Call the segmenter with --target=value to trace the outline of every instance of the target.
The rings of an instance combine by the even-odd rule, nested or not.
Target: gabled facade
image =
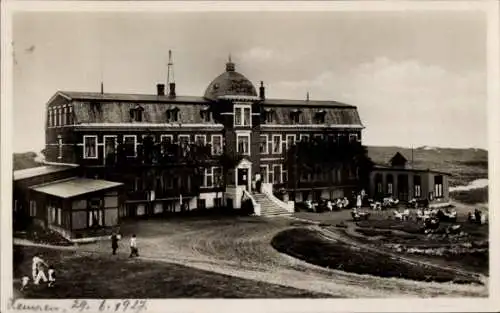
[[[327,197],[341,196],[356,187],[355,171],[339,164],[338,169],[328,174],[336,177],[333,184],[322,175],[303,177],[298,185],[289,183],[291,174],[285,162],[286,152],[297,142],[321,138],[344,144],[360,144],[363,126],[356,107],[333,101],[266,99],[263,81],[258,90],[247,78],[236,71],[235,64],[230,61],[226,65],[226,70],[209,83],[203,97],[177,96],[175,92],[175,83],[168,81],[169,93],[165,94],[165,85],[158,84],[156,94],[148,95],[72,92],[58,91],[47,104],[46,143],[46,160],[54,163],[79,165],[83,176],[117,181],[124,184],[126,206],[120,210],[120,217],[150,214],[181,210],[181,203],[185,204],[184,209],[207,208],[226,205],[239,207],[241,193],[233,192],[239,188],[250,189],[252,180],[256,173],[261,173],[266,190],[287,190],[299,201],[318,196]],[[168,164],[152,160],[144,161],[143,155],[147,145],[157,147],[160,156],[168,143],[177,144],[187,147],[202,146],[209,151],[208,159],[195,174],[184,165]],[[232,169],[221,163],[222,155],[239,160],[245,158],[246,162],[235,162]],[[118,166],[120,155],[127,164],[126,168]]]

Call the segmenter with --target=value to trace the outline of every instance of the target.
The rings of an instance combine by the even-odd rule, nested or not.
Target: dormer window
[[[179,109],[176,107],[174,107],[167,110],[166,113],[167,122],[177,122],[179,119]]]
[[[200,109],[200,116],[203,122],[210,122],[212,118],[212,115],[208,107],[207,107]]]
[[[316,111],[314,118],[314,122],[317,124],[324,124],[325,122],[326,111],[322,110],[321,110],[317,112]]]
[[[296,124],[300,123],[300,119],[301,111],[297,109],[293,109],[290,113],[290,120],[292,124]]]
[[[275,110],[269,109],[265,109],[264,112],[264,116],[266,123],[271,123],[275,122],[276,114]]]
[[[130,117],[131,121],[140,122],[144,121],[143,120],[143,114],[144,108],[138,105],[134,108],[130,109]]]

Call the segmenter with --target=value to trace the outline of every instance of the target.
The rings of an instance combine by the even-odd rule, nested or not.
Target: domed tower
[[[258,100],[256,89],[250,81],[243,75],[235,71],[235,64],[231,60],[230,56],[226,66],[226,71],[214,79],[208,86],[203,97],[208,100],[215,101],[223,99],[231,99],[238,100],[236,99],[247,100]]]

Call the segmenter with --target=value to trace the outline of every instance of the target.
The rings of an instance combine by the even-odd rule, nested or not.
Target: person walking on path
[[[134,256],[138,257],[139,256],[138,252],[137,243],[137,239],[135,234],[133,234],[130,240],[130,248],[131,250],[129,258],[130,257],[134,257]]]
[[[47,278],[44,272],[43,267],[43,266],[48,267],[47,263],[37,255],[33,257],[32,262],[32,273],[35,286],[36,285],[38,285],[41,278],[44,282],[47,282]]]
[[[116,251],[118,248],[118,242],[119,238],[117,234],[115,233],[114,232],[111,236],[111,240],[112,254],[115,255],[116,255]]]
[[[50,264],[48,271],[48,287],[54,287],[55,281],[55,270],[53,266],[51,265]]]

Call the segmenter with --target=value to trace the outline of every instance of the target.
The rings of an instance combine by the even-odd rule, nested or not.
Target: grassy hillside
[[[35,152],[28,152],[24,153],[14,153],[13,158],[13,170],[18,170],[30,168],[40,166],[40,163],[36,162],[35,159],[37,155]]]
[[[465,185],[477,178],[488,178],[488,151],[480,149],[463,149],[441,148],[419,147],[421,148],[415,148],[413,153],[414,167],[427,169],[426,168],[448,172],[453,175],[450,179],[450,186]],[[412,152],[410,148],[368,146],[369,155],[376,164],[386,164],[397,151],[401,152],[410,161],[412,157]]]

